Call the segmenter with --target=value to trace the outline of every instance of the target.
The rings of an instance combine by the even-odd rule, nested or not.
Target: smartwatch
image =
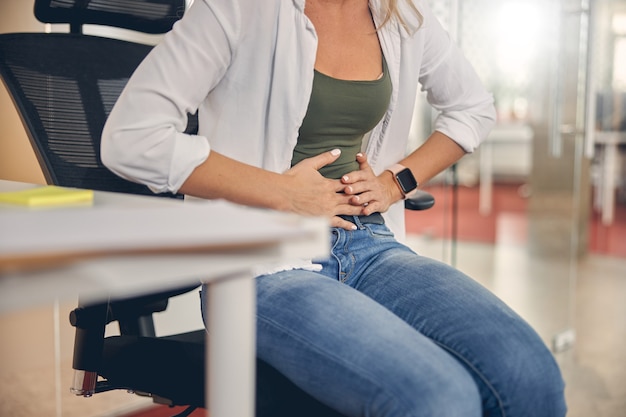
[[[394,165],[386,169],[391,172],[405,199],[410,198],[417,189],[419,185],[412,173],[410,169],[402,165],[398,164],[394,164]]]

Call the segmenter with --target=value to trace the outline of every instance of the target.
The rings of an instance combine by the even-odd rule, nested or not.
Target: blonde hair
[[[381,26],[383,26],[393,19],[397,19],[400,25],[409,33],[414,33],[423,22],[423,16],[416,7],[412,0],[382,0],[381,2],[383,15],[384,17]],[[418,27],[413,27],[407,23],[400,12],[398,2],[400,1],[405,1],[412,12],[416,15],[419,22]]]

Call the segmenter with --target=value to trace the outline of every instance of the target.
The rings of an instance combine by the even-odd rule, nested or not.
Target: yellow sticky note
[[[0,203],[5,203],[21,205],[33,207],[40,206],[57,206],[92,203],[94,194],[92,190],[68,188],[53,186],[40,187],[17,191],[7,192],[0,193]]]

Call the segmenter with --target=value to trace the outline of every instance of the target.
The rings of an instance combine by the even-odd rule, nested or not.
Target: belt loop
[[[360,219],[360,216],[352,216],[354,220],[353,221],[359,230],[363,230],[364,228],[363,224]]]

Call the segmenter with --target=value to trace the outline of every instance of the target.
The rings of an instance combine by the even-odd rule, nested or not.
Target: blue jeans
[[[321,272],[294,270],[257,277],[257,355],[282,373],[310,395],[347,416],[424,417],[445,416],[560,417],[565,415],[564,386],[558,367],[549,351],[534,330],[500,300],[473,280],[450,266],[418,255],[396,241],[386,225],[358,224],[358,230],[331,229],[331,257],[320,261],[323,267]]]

